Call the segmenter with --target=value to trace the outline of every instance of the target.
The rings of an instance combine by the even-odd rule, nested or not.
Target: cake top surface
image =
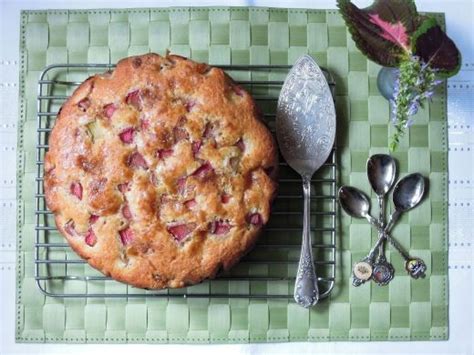
[[[45,190],[47,205],[54,214],[58,228],[76,252],[94,267],[118,280],[143,288],[183,287],[213,276],[221,269],[227,269],[252,247],[263,225],[268,221],[271,203],[276,191],[277,150],[271,134],[259,119],[257,110],[252,97],[221,70],[177,56],[149,54],[121,60],[113,71],[91,77],[81,84],[61,108],[49,139],[50,148],[45,158]]]

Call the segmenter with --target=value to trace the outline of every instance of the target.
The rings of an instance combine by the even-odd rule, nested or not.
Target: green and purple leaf
[[[412,37],[413,46],[412,50],[415,55],[417,55],[432,68],[438,70],[438,73],[447,77],[454,75],[459,71],[461,64],[461,54],[454,43],[441,28],[435,19],[431,17],[422,17],[422,21],[419,27],[415,32]]]
[[[407,33],[410,34],[414,32],[418,26],[417,17],[418,15],[416,6],[414,0],[375,0],[371,6],[362,11],[367,11],[373,14],[378,14],[383,20],[393,24],[401,22],[405,28]]]
[[[416,8],[413,2],[409,0],[377,0],[369,7],[364,9],[360,9],[348,0],[338,0],[338,4],[341,13],[358,48],[370,59],[384,66],[396,66],[409,54],[410,44],[410,36],[416,28],[416,20],[417,15]]]

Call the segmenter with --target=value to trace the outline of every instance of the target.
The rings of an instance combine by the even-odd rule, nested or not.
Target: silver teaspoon
[[[407,211],[417,206],[421,201],[423,197],[425,188],[425,181],[423,176],[417,172],[406,176],[397,182],[392,197],[395,208],[395,210],[390,217],[389,221],[384,229],[385,231],[389,231],[394,224],[398,219],[402,213]]]
[[[382,154],[377,154],[370,157],[367,162],[367,173],[369,182],[377,197],[379,205],[379,223],[384,226],[385,212],[385,207],[384,198],[393,185],[396,174],[396,165],[394,160],[390,155]]]
[[[421,201],[424,195],[425,187],[425,179],[420,173],[414,173],[413,174],[407,175],[396,184],[393,194],[393,202],[395,207],[395,211],[392,214],[388,223],[384,229],[384,235],[401,254],[405,261],[405,270],[414,278],[424,277],[427,267],[423,260],[419,258],[409,256],[398,243],[393,243],[394,239],[389,236],[388,232],[403,212],[407,211],[417,206]]]
[[[326,161],[332,149],[334,143],[336,126],[336,116],[333,98],[330,89],[322,71],[313,59],[308,54],[300,57],[290,71],[283,85],[278,102],[276,116],[276,133],[281,153],[288,164],[302,177],[304,197],[304,207],[302,245],[295,285],[294,298],[297,303],[306,308],[315,305],[319,299],[318,281],[313,260],[310,229],[310,199],[311,179],[313,175]]]
[[[378,221],[373,217],[369,213],[370,207],[370,203],[366,195],[360,190],[350,186],[342,186],[339,190],[338,195],[340,204],[346,213],[353,217],[358,218],[365,218],[371,224],[378,228],[379,226]]]
[[[396,174],[396,165],[395,161],[390,155],[382,154],[375,154],[370,157],[367,162],[367,172],[369,183],[377,196],[379,207],[379,216],[378,221],[381,227],[385,227],[385,196],[393,185]],[[386,285],[393,279],[394,273],[393,266],[386,259],[384,251],[384,242],[383,240],[378,249],[378,254],[374,266],[374,279],[378,285]]]
[[[379,227],[378,221],[369,214],[370,208],[370,203],[366,195],[361,191],[353,187],[347,186],[342,186],[338,191],[339,202],[344,211],[351,216],[357,218],[365,218],[371,224],[377,227],[381,231]],[[371,279],[374,271],[374,257],[377,250],[380,246],[383,240],[382,231],[377,242],[365,258],[353,265],[353,278],[352,283],[354,286],[358,286]]]

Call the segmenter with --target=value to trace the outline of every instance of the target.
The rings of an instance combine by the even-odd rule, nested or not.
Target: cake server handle
[[[311,178],[304,175],[303,180],[304,206],[303,226],[302,245],[298,269],[295,283],[294,296],[296,303],[306,308],[313,306],[319,301],[319,296],[318,281],[314,266],[312,251],[310,220],[310,200]]]

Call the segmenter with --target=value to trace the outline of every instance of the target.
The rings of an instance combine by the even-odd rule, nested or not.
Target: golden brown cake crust
[[[114,71],[91,77],[79,86],[62,107],[49,139],[49,150],[45,158],[44,188],[48,207],[54,213],[57,226],[74,250],[92,266],[115,279],[142,288],[184,287],[214,277],[220,269],[228,269],[253,246],[260,231],[269,218],[271,202],[276,192],[277,149],[271,134],[259,119],[254,101],[248,93],[239,87],[220,69],[197,63],[178,56],[149,54],[121,60]]]

